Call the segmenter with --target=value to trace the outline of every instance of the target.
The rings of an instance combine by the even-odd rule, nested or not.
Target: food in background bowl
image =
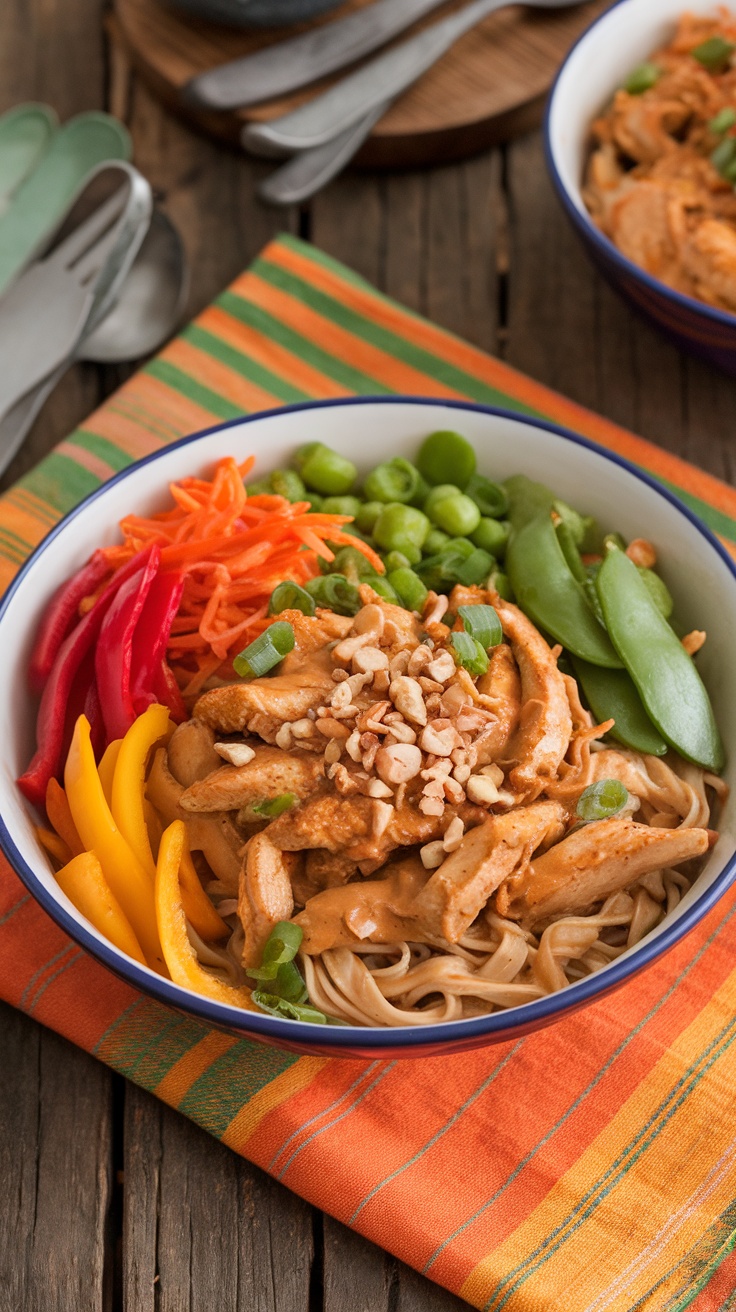
[[[674,289],[723,310],[736,311],[736,69],[732,60],[736,46],[736,19],[723,10],[713,17],[683,14],[671,40],[633,69],[606,109],[592,124],[594,146],[587,166],[584,199],[596,223],[626,257]]]
[[[709,698],[692,658],[706,638],[700,629],[678,637],[669,622],[673,603],[650,542],[603,532],[544,485],[516,475],[499,484],[477,472],[475,449],[456,431],[430,433],[412,460],[394,456],[370,471],[358,496],[353,462],[318,441],[297,449],[292,466],[248,482],[251,463],[222,458],[209,479],[189,477],[170,485],[171,505],[155,514],[125,516],[122,545],[100,548],[47,609],[30,662],[32,686],[42,690],[35,757],[19,781],[27,798],[46,807],[49,828],[38,830],[63,892],[127,956],[209,999],[295,1021],[401,1027],[456,1021],[542,999],[614,962],[675,911],[716,839],[711,813],[728,791],[719,776],[725,757]]]

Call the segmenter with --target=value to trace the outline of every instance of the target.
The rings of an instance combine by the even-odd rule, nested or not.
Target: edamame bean
[[[543,629],[574,654],[595,664],[617,669],[622,663],[606,633],[591,610],[582,587],[573,576],[560,546],[550,514],[540,514],[511,536],[506,558],[507,572],[521,608]]]
[[[649,716],[666,741],[686,758],[719,774],[725,762],[725,754],[709,697],[694,663],[657,607],[633,562],[621,551],[614,548],[607,553],[598,573],[596,584],[609,634],[619,656],[631,676]]]
[[[417,466],[423,477],[432,485],[445,483],[450,480],[463,489],[476,471],[476,458],[474,450],[468,441],[456,432],[442,430],[429,435],[421,445],[417,458]]]
[[[307,500],[306,488],[303,481],[295,471],[287,469],[274,471],[270,477],[271,490],[276,494],[282,496],[291,503]]]
[[[319,493],[327,496],[342,495],[349,492],[357,478],[357,469],[353,463],[321,442],[312,442],[304,445],[297,450],[294,459],[294,463],[305,484]]]
[[[406,546],[420,550],[430,529],[430,522],[426,515],[418,509],[398,503],[389,503],[384,508],[374,526],[373,537],[378,546],[388,551],[397,550],[407,555]]]
[[[614,718],[615,724],[609,735],[623,745],[633,750],[655,756],[663,756],[669,747],[648,716],[633,682],[626,670],[603,669],[573,656],[572,661],[575,676],[580,684],[591,711],[599,723]]]
[[[508,521],[501,521],[483,516],[478,527],[471,535],[471,539],[475,545],[485,550],[497,558],[504,554],[509,539],[510,525]]]
[[[429,592],[417,574],[409,568],[398,568],[389,573],[388,581],[398,596],[401,603],[408,610],[421,612]]]
[[[486,582],[494,564],[493,558],[488,552],[481,548],[475,548],[462,565],[458,571],[458,581],[465,586],[481,585]]]
[[[423,554],[428,555],[434,555],[442,551],[451,541],[450,535],[439,529],[432,528],[427,536],[423,545]]]
[[[378,595],[391,604],[400,605],[401,603],[395,591],[389,582],[387,578],[381,575],[376,575],[364,580]]]
[[[374,528],[376,522],[384,508],[384,503],[379,501],[369,501],[361,504],[356,516],[356,524],[360,531],[367,534],[371,534]]]
[[[391,551],[384,556],[383,560],[387,576],[393,571],[405,568],[410,568],[412,563],[409,558],[404,552],[396,551]],[[421,552],[418,558],[421,559]],[[414,563],[419,563],[415,559]]]
[[[323,499],[322,507],[323,513],[350,516],[355,519],[360,509],[361,503],[358,498],[350,495],[342,496],[328,496]]]
[[[425,503],[425,510],[432,522],[438,527],[454,536],[468,536],[477,529],[481,519],[480,511],[474,501],[463,493],[456,491],[452,494],[433,498],[432,492]]]

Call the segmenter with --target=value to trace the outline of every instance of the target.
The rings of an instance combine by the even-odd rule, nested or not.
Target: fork
[[[250,124],[243,130],[242,143],[255,153],[288,155],[298,151],[321,147],[365,118],[382,104],[389,104],[429,68],[463,35],[487,17],[510,4],[513,0],[474,0],[467,7],[440,21],[365,65],[322,94],[292,112],[268,122]],[[525,0],[525,8],[549,10],[579,6],[589,0]]]

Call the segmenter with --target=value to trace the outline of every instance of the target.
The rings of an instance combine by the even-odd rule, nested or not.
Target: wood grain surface
[[[537,134],[462,164],[391,176],[366,173],[344,176],[305,210],[277,217],[254,202],[253,188],[264,167],[187,130],[102,42],[102,0],[3,0],[0,28],[0,110],[23,99],[48,99],[66,116],[81,109],[107,106],[124,116],[134,134],[136,162],[149,175],[160,201],[181,231],[193,266],[190,314],[205,304],[247,263],[278,226],[302,233],[410,306],[538,378],[729,481],[734,479],[732,432],[736,382],[680,355],[631,314],[592,270],[551,194]],[[289,1193],[180,1117],[26,1018],[0,1005],[0,1312],[337,1312],[459,1312],[463,1304]],[[76,366],[58,389],[0,486],[7,486],[68,432],[129,369]]]
[[[515,4],[490,17],[458,41],[447,54],[387,111],[364,147],[358,161],[369,167],[402,168],[466,157],[530,129],[538,122],[545,96],[558,65],[577,36],[606,5],[606,0],[591,0],[582,7],[542,13]],[[196,112],[181,100],[181,89],[190,78],[222,63],[252,53],[283,38],[283,29],[267,31],[234,30],[180,13],[162,0],[114,0],[114,34],[125,46],[140,73],[166,103],[212,133],[237,142],[245,122],[271,119],[302,103],[344,75],[337,74],[291,96],[237,112],[216,114]],[[338,10],[295,31],[320,26],[366,6],[372,0],[348,0]],[[448,0],[437,12],[411,30],[417,31],[465,5],[466,0]]]

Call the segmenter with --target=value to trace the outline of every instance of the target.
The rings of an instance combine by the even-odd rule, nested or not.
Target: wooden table
[[[733,478],[732,436],[736,383],[678,354],[628,312],[593,272],[552,196],[537,135],[462,165],[402,176],[346,175],[307,208],[283,214],[260,208],[252,196],[263,167],[192,134],[163,111],[105,43],[101,0],[3,0],[0,21],[0,111],[24,99],[52,102],[63,119],[81,111],[105,106],[126,120],[135,140],[135,159],[184,237],[193,272],[190,313],[198,311],[246,265],[273,233],[284,228],[312,240],[394,297],[555,388],[727,479]],[[0,1312],[89,1312],[111,1308],[134,1312],[317,1312],[446,1312],[466,1306],[303,1202],[171,1111],[38,1025],[6,1007],[0,1010]],[[80,365],[61,384],[1,485],[14,482],[129,374],[127,368]]]

